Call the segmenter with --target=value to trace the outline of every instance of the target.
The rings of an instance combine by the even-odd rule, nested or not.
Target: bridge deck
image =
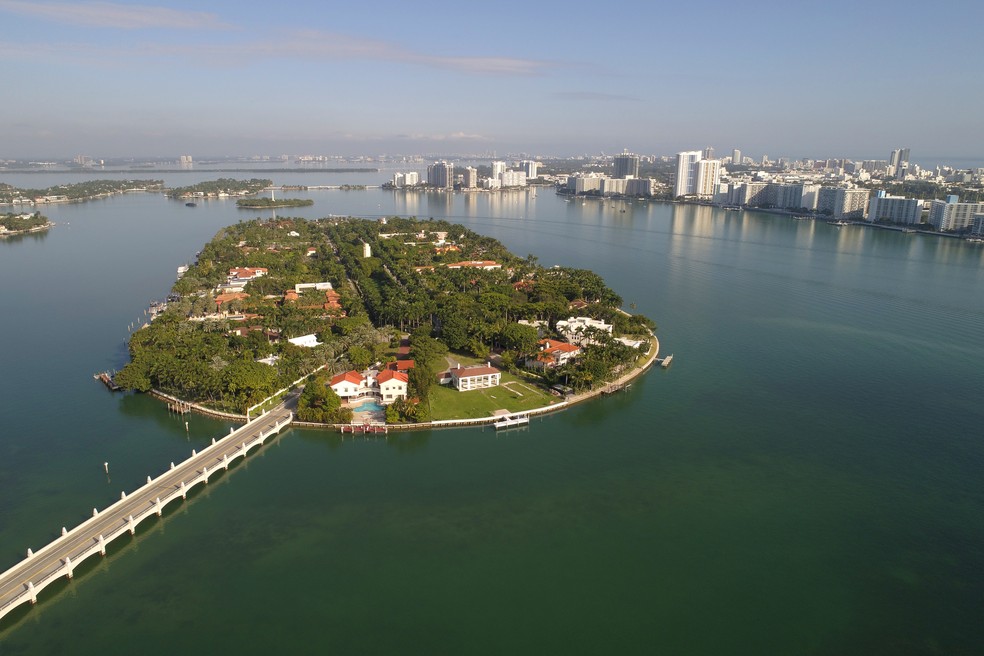
[[[189,458],[169,469],[130,494],[122,494],[121,499],[102,511],[93,510],[93,516],[71,530],[63,530],[63,534],[38,551],[33,553],[0,575],[0,619],[24,602],[36,602],[38,592],[62,576],[72,577],[74,568],[87,558],[97,553],[105,555],[107,544],[127,532],[134,534],[139,523],[151,515],[161,515],[164,507],[173,500],[185,497],[194,485],[208,482],[208,478],[217,471],[227,469],[236,458],[245,456],[252,447],[259,445],[293,421],[293,415],[283,404],[211,444],[199,453],[193,452]]]

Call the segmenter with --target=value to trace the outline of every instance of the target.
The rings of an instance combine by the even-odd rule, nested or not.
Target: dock
[[[496,430],[506,429],[515,427],[529,425],[530,420],[528,415],[519,415],[517,416],[505,416],[501,419],[497,419],[493,424]]]
[[[108,389],[114,392],[123,390],[121,389],[123,388],[116,384],[112,376],[107,370],[93,375],[93,378],[104,383]]]
[[[665,369],[669,367],[672,362],[673,358],[673,353],[659,360],[659,362],[661,367]]]

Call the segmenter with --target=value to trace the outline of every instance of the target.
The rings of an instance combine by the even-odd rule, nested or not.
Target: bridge
[[[93,507],[92,516],[71,530],[63,527],[60,536],[36,552],[28,549],[26,558],[0,575],[0,619],[22,604],[28,602],[35,604],[40,591],[63,576],[72,578],[75,567],[94,554],[105,556],[107,545],[115,539],[127,533],[135,535],[138,524],[152,515],[161,516],[166,505],[177,499],[185,499],[192,488],[199,483],[205,484],[217,472],[227,470],[232,463],[293,422],[293,413],[282,404],[210,444],[200,452],[193,450],[190,457],[177,465],[172,462],[169,469],[155,478],[148,476],[146,484],[129,494],[121,493],[121,499],[100,512]]]

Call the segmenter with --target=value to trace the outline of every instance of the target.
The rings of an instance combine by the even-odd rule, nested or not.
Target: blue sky
[[[94,157],[241,154],[330,154],[527,152],[546,156],[631,150],[645,154],[664,154],[711,145],[726,155],[734,146],[751,156],[886,158],[893,147],[910,146],[914,160],[984,156],[984,77],[979,32],[984,20],[984,2],[946,0],[935,3],[828,0],[822,3],[631,0],[623,3],[539,2],[526,3],[368,2],[360,4],[288,0],[264,4],[215,0],[140,2],[0,0],[0,68],[7,92],[0,106],[0,157],[66,157],[80,152]]]

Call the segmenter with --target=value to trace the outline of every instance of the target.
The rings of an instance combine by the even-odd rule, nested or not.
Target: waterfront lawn
[[[558,398],[503,371],[501,385],[491,388],[461,392],[450,386],[434,386],[430,392],[430,405],[433,420],[444,420],[491,417],[495,410],[505,409],[511,412],[522,412],[542,407],[559,402]]]

